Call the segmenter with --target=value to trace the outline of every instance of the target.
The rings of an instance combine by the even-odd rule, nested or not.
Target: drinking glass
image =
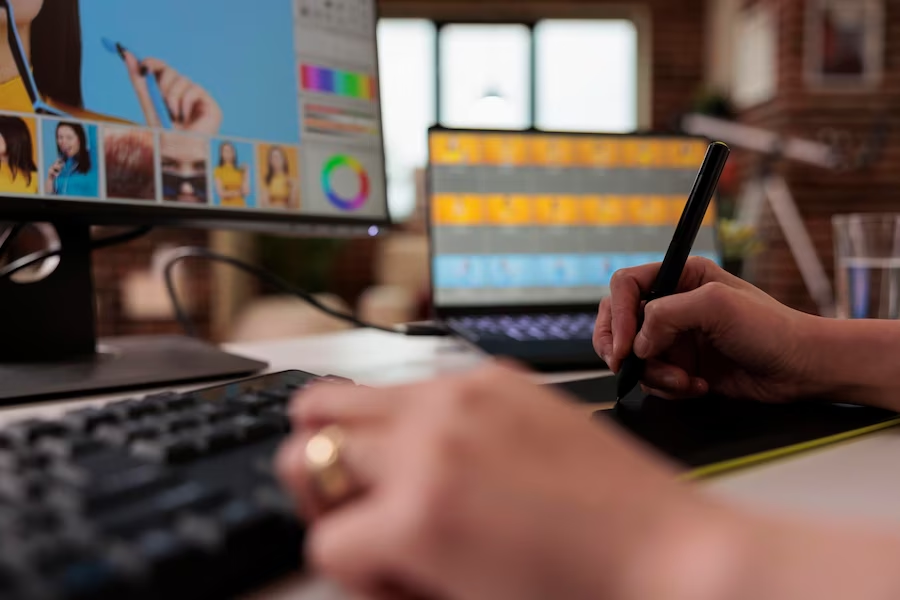
[[[833,216],[833,225],[835,245],[836,299],[837,316],[841,318],[864,319],[900,319],[900,214],[850,214]]]

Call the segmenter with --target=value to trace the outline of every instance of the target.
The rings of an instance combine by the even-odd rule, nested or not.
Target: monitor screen
[[[374,0],[43,0],[1,0],[0,23],[9,50],[0,54],[0,195],[20,202],[37,198],[53,209],[121,210],[125,207],[194,216],[282,220],[385,221],[387,217],[376,59]]]
[[[435,304],[439,307],[574,305],[597,302],[608,293],[611,275],[618,269],[663,260],[709,144],[707,140],[689,137],[455,131],[435,128],[430,132],[430,226],[432,234],[432,274]],[[693,254],[719,261],[715,229],[715,208],[712,204],[693,248]]]

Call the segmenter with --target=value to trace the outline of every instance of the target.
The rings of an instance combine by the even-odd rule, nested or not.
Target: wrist
[[[724,598],[743,600],[743,587],[749,564],[753,563],[755,541],[749,519],[737,511],[697,495],[692,503],[673,508],[666,519],[632,553],[610,597],[625,600],[648,598],[659,600],[717,600]]]
[[[893,375],[900,352],[900,322],[879,320],[848,320],[816,318],[818,322],[813,329],[808,346],[814,358],[811,376],[816,383],[816,392],[819,397],[835,401],[866,405],[895,410],[900,410],[896,395],[900,388]]]

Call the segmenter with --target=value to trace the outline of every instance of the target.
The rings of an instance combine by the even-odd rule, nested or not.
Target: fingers
[[[651,360],[647,362],[642,379],[642,385],[654,395],[665,398],[687,398],[703,396],[708,392],[708,383],[703,379],[690,376],[684,369],[664,362]]]
[[[351,498],[341,499],[342,505],[350,504],[353,499],[366,492],[385,473],[387,453],[384,446],[388,441],[381,428],[360,426],[343,428],[344,436],[340,449],[340,468],[347,472],[352,484]],[[322,497],[314,474],[310,470],[307,460],[307,446],[315,432],[295,434],[285,442],[279,450],[275,459],[275,469],[280,481],[296,501],[301,512],[309,519],[316,519],[329,507],[330,499]]]
[[[633,341],[637,332],[638,318],[642,296],[652,283],[658,269],[658,265],[648,265],[640,267],[618,271],[612,276],[610,295],[611,332],[613,344],[611,359],[617,364],[630,354]]]
[[[173,83],[169,91],[163,95],[174,120],[180,123],[185,123],[187,116],[182,111],[182,101],[184,96],[193,85],[187,78],[179,76]]]
[[[611,360],[618,365],[632,350],[632,344],[635,338],[642,299],[652,288],[661,265],[656,263],[618,270],[612,278],[610,286],[610,302],[611,324],[610,331],[613,341]],[[710,283],[716,283],[738,289],[745,289],[749,284],[727,273],[710,260],[698,257],[691,257],[687,261],[678,286],[678,293],[689,292]]]
[[[740,292],[723,284],[714,282],[702,286],[692,291],[661,298],[647,304],[644,310],[644,320],[643,327],[634,340],[634,352],[640,358],[648,359],[659,355],[673,345],[681,333],[698,330],[709,334],[728,325],[734,315],[733,303]]]
[[[593,345],[596,352],[612,371],[617,372],[620,362],[613,353],[613,340],[611,310],[611,300],[607,297],[601,303],[599,308],[593,336]]]
[[[144,75],[144,68],[132,53],[126,51],[124,54],[124,59],[132,85],[134,89],[148,126],[153,127],[158,127],[162,124],[160,118],[156,111],[148,88],[146,79]]]
[[[157,79],[161,93],[172,117],[183,129],[200,133],[212,134],[217,133],[221,124],[222,115],[220,107],[204,89],[161,60],[153,58],[148,58],[143,61],[143,66]]]
[[[337,423],[344,425],[382,420],[395,412],[402,405],[404,394],[384,389],[358,387],[347,385],[336,385],[320,384],[299,395],[294,401],[291,407],[291,417],[298,429],[315,429],[331,423]]]
[[[306,535],[306,556],[317,571],[356,591],[376,589],[384,584],[377,579],[386,571],[392,570],[385,545],[393,538],[392,519],[386,518],[388,510],[380,501],[354,504],[331,513],[327,517],[315,522]]]

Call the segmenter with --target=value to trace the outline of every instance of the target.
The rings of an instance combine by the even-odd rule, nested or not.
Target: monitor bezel
[[[546,130],[534,128],[522,129],[455,128],[436,124],[427,129],[427,144],[425,216],[428,235],[428,262],[429,300],[432,318],[445,319],[458,316],[482,315],[527,314],[537,311],[550,314],[561,314],[594,310],[599,303],[582,302],[578,303],[520,303],[509,305],[490,305],[482,304],[460,305],[440,305],[435,301],[434,268],[435,249],[434,244],[434,224],[432,216],[433,203],[431,139],[433,135],[440,133],[449,133],[491,135],[538,135],[584,137],[686,139],[713,142],[707,136],[691,134],[681,132],[642,130],[631,132],[598,132]],[[719,229],[719,194],[717,190],[712,205],[715,212],[714,228],[716,245],[719,256],[723,256],[722,248],[718,233]]]
[[[386,155],[377,34],[377,26],[380,16],[378,1],[370,0],[373,7],[373,47],[376,69],[376,86],[379,92],[377,115],[381,150],[380,162],[385,208],[383,216],[345,216],[296,213],[274,209],[230,209],[210,206],[196,208],[159,201],[84,200],[55,198],[44,196],[0,195],[0,221],[19,222],[51,222],[62,221],[111,226],[148,225],[164,227],[205,229],[227,229],[287,235],[324,235],[331,237],[363,234],[376,235],[390,229],[395,223],[391,216],[387,189]],[[147,127],[140,127],[157,133],[163,130]],[[298,147],[303,148],[304,143],[302,139]],[[379,229],[373,232],[373,226]]]

